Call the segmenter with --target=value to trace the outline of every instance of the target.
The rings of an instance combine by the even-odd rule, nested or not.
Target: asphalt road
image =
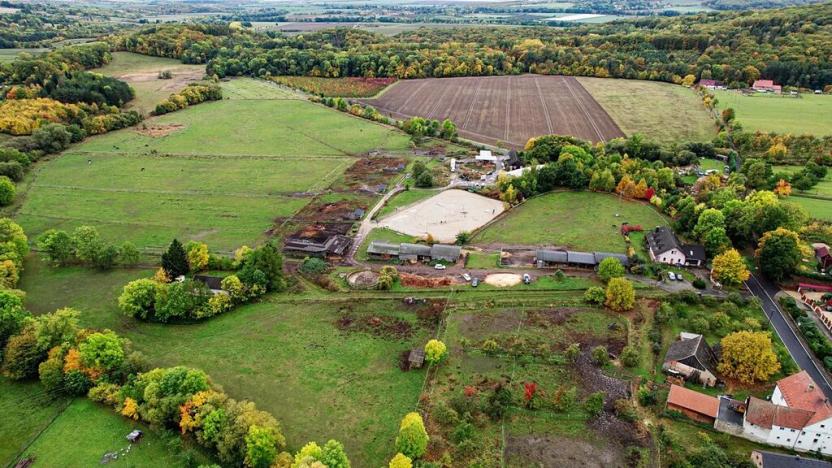
[[[812,378],[820,387],[828,398],[832,398],[832,385],[823,370],[819,367],[808,348],[799,339],[790,321],[774,299],[780,288],[763,278],[759,278],[752,274],[745,285],[753,295],[760,299],[764,312],[794,360],[801,369],[807,371]]]

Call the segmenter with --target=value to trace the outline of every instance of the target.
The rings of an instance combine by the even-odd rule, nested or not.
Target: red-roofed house
[[[724,83],[716,80],[710,79],[701,79],[698,84],[702,87],[707,89],[714,90],[720,89],[721,90],[727,89]]]
[[[777,94],[781,94],[782,88],[780,85],[776,85],[772,80],[757,80],[752,84],[752,89],[759,92],[772,92]]]
[[[743,436],[756,441],[788,448],[799,451],[818,451],[827,455],[832,454],[832,407],[828,400],[805,370],[777,382],[770,401],[762,400],[753,397],[749,398],[743,424]]]
[[[719,409],[719,401],[717,398],[710,396],[676,385],[671,385],[667,400],[667,409],[681,412],[691,419],[708,424],[714,425]]]

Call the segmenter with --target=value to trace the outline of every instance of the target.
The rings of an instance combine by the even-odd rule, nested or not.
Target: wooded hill
[[[207,63],[209,72],[220,77],[238,75],[285,75],[394,77],[405,78],[513,74],[526,72],[639,79],[679,82],[687,75],[724,81],[736,87],[747,85],[761,77],[775,80],[779,84],[816,88],[832,84],[832,3],[765,11],[716,13],[674,17],[654,17],[567,29],[549,28],[490,28],[422,29],[389,37],[359,30],[335,29],[289,37],[273,33],[263,34],[216,24],[204,25],[162,25],[111,38],[111,42],[117,49],[181,59],[189,63]]]

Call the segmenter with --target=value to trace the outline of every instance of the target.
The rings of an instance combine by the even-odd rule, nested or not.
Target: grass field
[[[6,466],[12,464],[17,456],[49,423],[65,407],[68,402],[66,398],[48,395],[40,384],[35,382],[13,382],[0,376],[0,434],[0,466]]]
[[[171,325],[142,323],[122,316],[115,300],[125,281],[151,273],[137,270],[102,274],[89,269],[54,269],[29,261],[22,286],[27,288],[27,307],[38,313],[54,310],[56,304],[75,307],[82,311],[82,326],[108,327],[133,341],[135,347],[146,355],[153,366],[186,365],[202,368],[233,397],[250,399],[278,418],[293,452],[311,439],[322,443],[333,437],[345,443],[354,466],[379,466],[392,456],[393,441],[400,417],[415,407],[424,379],[424,372],[403,373],[398,368],[398,353],[411,347],[424,344],[433,330],[417,320],[413,309],[405,309],[397,298],[386,301],[331,301],[299,300],[290,295],[271,296],[262,303],[246,306],[206,322],[190,325]],[[340,329],[336,322],[345,315],[354,317],[354,324],[365,323],[371,317],[400,320],[410,331],[409,335],[364,332],[357,328]]]
[[[18,57],[20,53],[28,53],[33,55],[37,55],[44,52],[48,51],[48,49],[43,49],[31,48],[27,49],[23,48],[13,48],[9,49],[0,49],[0,63],[12,62]]]
[[[792,196],[787,200],[789,201],[803,207],[809,213],[810,217],[818,219],[832,222],[832,200],[805,197],[801,196]]]
[[[198,462],[209,463],[210,459],[195,451],[184,451],[178,434],[172,433],[165,434],[150,430],[144,425],[119,415],[109,408],[102,407],[82,397],[72,402],[67,408],[34,442],[22,456],[35,458],[34,467],[86,467],[98,465],[103,455],[109,452],[120,452],[118,460],[108,463],[108,466],[148,467],[165,466],[186,466],[184,456],[185,452],[192,454]],[[145,432],[140,443],[132,445],[124,438],[132,429],[140,429]],[[130,451],[126,452],[127,446],[131,446]]]
[[[793,194],[800,194],[804,193],[824,197],[832,198],[832,170],[827,172],[826,177],[809,190],[804,192],[793,189]],[[774,166],[773,170],[775,174],[781,172],[791,174],[800,170],[804,167],[800,166]]]
[[[716,133],[712,118],[694,91],[685,87],[665,83],[646,81],[578,77],[579,81],[609,114],[619,127],[628,135],[639,133],[659,142],[698,141],[708,141],[714,137]]]
[[[465,264],[466,268],[477,269],[492,269],[497,268],[500,259],[498,253],[470,252],[467,257]]]
[[[765,95],[744,96],[738,92],[730,91],[716,91],[719,110],[730,107],[735,110],[737,119],[746,130],[758,130],[766,132],[801,134],[811,134],[817,136],[832,135],[832,96],[804,94],[797,98],[787,96]]]
[[[254,78],[236,78],[231,80],[222,82],[223,97],[230,99],[302,99],[302,96],[291,90],[269,81],[253,79]]]
[[[478,244],[489,244],[493,243],[547,246],[566,246],[577,250],[596,251],[624,252],[626,244],[619,231],[621,223],[640,224],[648,229],[657,225],[666,225],[665,219],[649,205],[638,202],[622,200],[613,195],[588,192],[557,192],[533,198],[516,208],[475,236],[471,243]]]
[[[92,138],[37,168],[30,177],[31,183],[16,217],[32,238],[50,227],[70,229],[83,224],[96,226],[106,238],[116,241],[130,240],[142,247],[163,247],[174,237],[203,240],[216,250],[226,251],[262,240],[276,219],[290,216],[307,204],[315,192],[321,191],[337,180],[355,160],[353,155],[361,155],[372,149],[405,150],[409,143],[404,134],[301,100],[248,100],[238,99],[204,104],[146,121],[139,127]],[[171,132],[163,136],[150,136],[149,131],[155,129]],[[257,115],[252,119],[240,119],[239,115]],[[257,89],[246,83],[250,94]],[[269,85],[263,92],[276,89]]]
[[[190,82],[201,80],[205,72],[205,66],[184,64],[177,60],[159,57],[154,57],[127,52],[114,52],[112,61],[104,66],[92,71],[103,74],[116,77],[130,84],[136,92],[136,98],[128,104],[127,108],[137,110],[143,114],[147,115],[154,109],[156,105],[172,94],[182,89]],[[170,71],[174,76],[170,79],[159,79],[157,74],[161,71]]]

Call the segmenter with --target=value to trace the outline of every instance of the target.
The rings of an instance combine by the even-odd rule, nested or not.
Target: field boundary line
[[[504,136],[503,140],[508,141],[509,137],[509,133],[511,120],[511,92],[512,78],[510,75],[506,81],[507,82],[506,91],[507,89],[506,99],[505,118],[504,132]]]
[[[564,81],[567,88],[577,104],[577,105],[583,113],[587,120],[591,125],[597,136],[600,141],[606,141],[602,134],[594,118],[590,114],[586,108],[584,103],[582,99],[578,97],[574,90],[570,84],[570,81],[574,81],[579,84],[574,77],[567,77]]]
[[[38,433],[33,436],[28,442],[11,460],[6,466],[6,468],[12,467],[18,460],[43,434],[74,402],[76,398],[71,398],[66,405],[51,418]]]
[[[286,195],[298,192],[277,192],[260,194],[252,192],[219,192],[196,190],[175,191],[171,190],[137,189],[90,187],[71,185],[49,184],[38,184],[34,183],[33,187],[56,189],[97,192],[116,193],[137,193],[154,194],[185,195],[189,196],[196,195],[225,196],[244,198],[294,198]]]
[[[313,155],[267,155],[245,154],[222,154],[200,153],[174,153],[170,152],[142,153],[138,154],[124,151],[71,151],[63,154],[67,156],[77,155],[84,156],[98,156],[102,155],[136,157],[162,158],[201,159],[215,159],[219,160],[226,159],[249,159],[272,160],[329,160],[346,159],[343,154],[329,156]],[[350,158],[355,157],[351,155],[346,155]]]
[[[460,128],[464,129],[467,125],[471,115],[473,111],[474,106],[479,95],[480,90],[482,86],[482,83],[486,80],[479,80],[473,96],[470,102],[469,108],[467,112],[464,120]]]
[[[417,89],[417,90],[410,95],[401,106],[402,109],[405,109],[414,96],[420,92],[428,83],[428,80],[425,80]]]
[[[537,75],[533,79],[537,90],[537,94],[543,108],[549,134],[553,134],[554,131],[549,109],[542,92]]]

